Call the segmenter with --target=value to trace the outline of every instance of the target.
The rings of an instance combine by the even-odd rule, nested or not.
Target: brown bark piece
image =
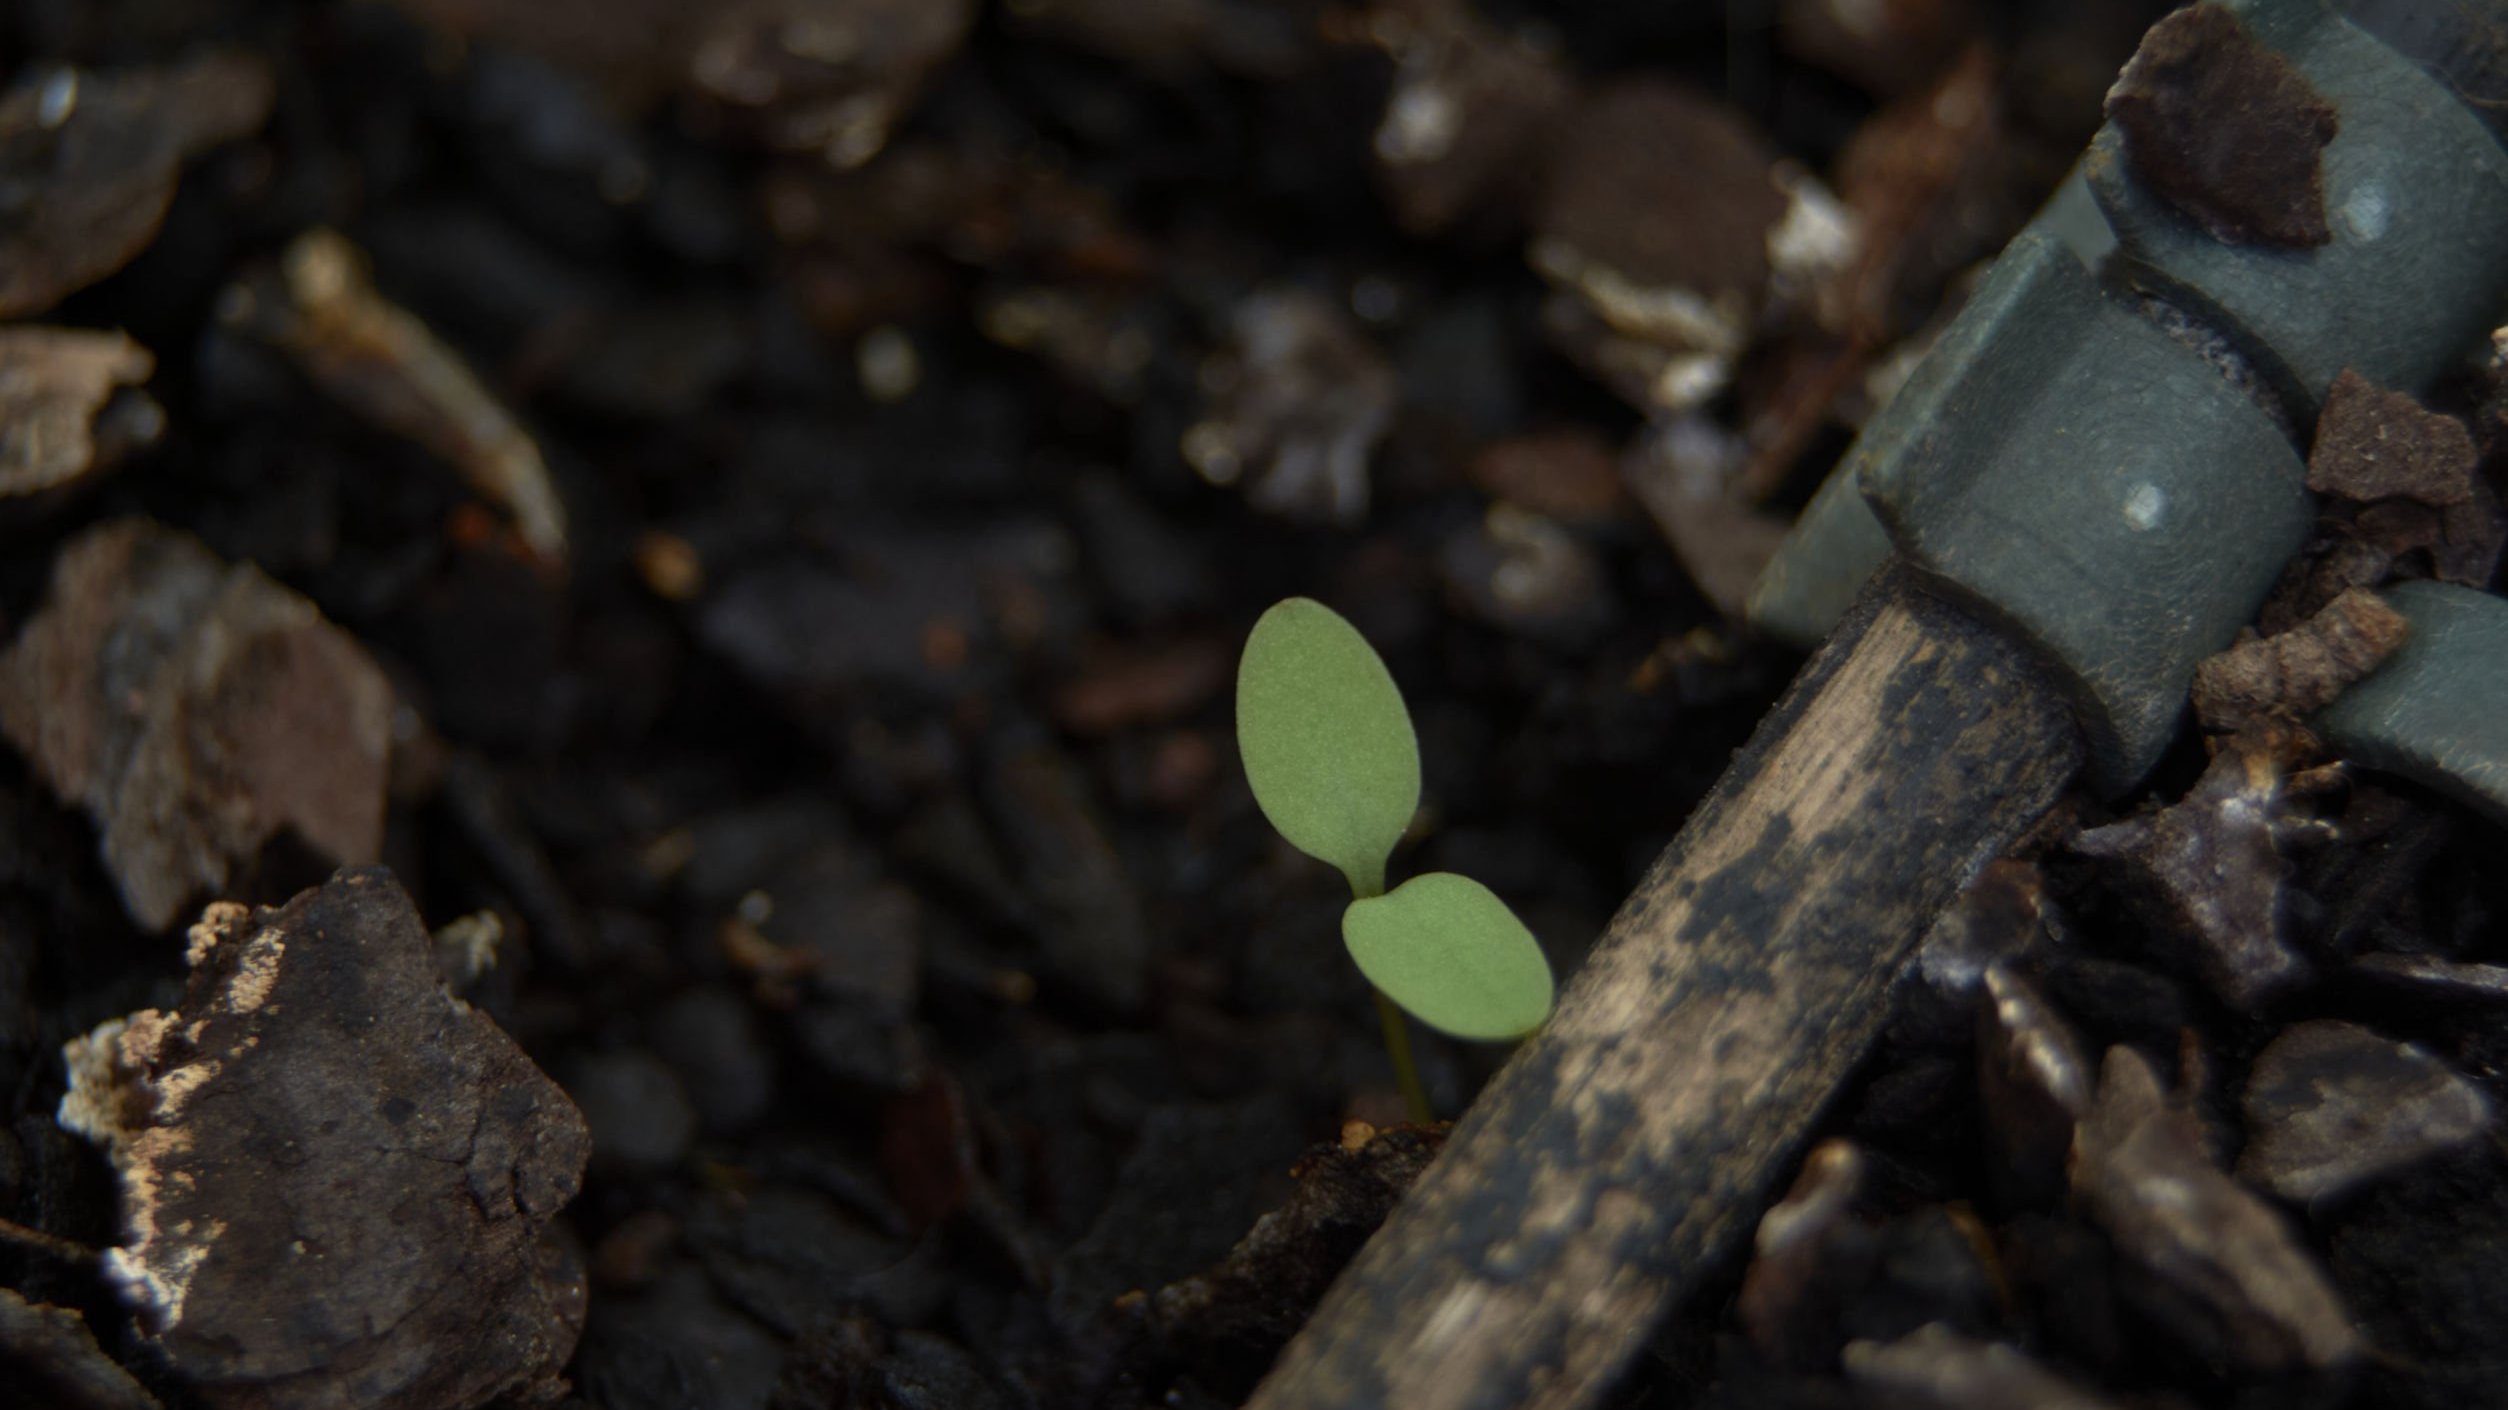
[[[231,303],[237,320],[292,355],[310,378],[343,404],[385,430],[407,437],[453,465],[473,488],[509,511],[525,547],[544,564],[563,565],[568,547],[566,513],[535,440],[462,360],[415,316],[380,296],[363,252],[334,230],[315,229],[293,241],[283,257],[284,288],[255,290]]]
[[[2207,1354],[2219,1353],[2249,1374],[2326,1371],[2357,1359],[2363,1349],[2347,1313],[2324,1273],[2270,1206],[2209,1163],[2199,1124],[2190,1112],[2169,1103],[2150,1064],[2131,1049],[2117,1046],[2106,1054],[2096,1101],[2075,1137],[2073,1183],[2075,1197],[2114,1239],[2118,1252],[2146,1277],[2155,1300],[2173,1315],[2160,1319]]]
[[[70,1044],[62,1124],[104,1144],[121,1178],[126,1244],[107,1253],[107,1272],[205,1402],[222,1410],[468,1410],[507,1392],[550,1392],[581,1327],[583,1280],[543,1244],[548,1223],[578,1190],[590,1140],[574,1105],[493,1022],[443,990],[418,913],[387,871],[348,870],[276,910],[215,903],[191,933],[189,981],[179,1011],[134,1013]]]
[[[1827,325],[1850,336],[1861,350],[1877,347],[1905,332],[1910,310],[1937,303],[1942,285],[2019,219],[2018,203],[2000,197],[1996,161],[2007,139],[1998,88],[2005,70],[1991,46],[1978,40],[1924,89],[1890,105],[1857,130],[1838,157],[1838,193],[1856,217],[1863,234],[1856,253],[1827,290],[1822,312]]]
[[[2276,846],[2276,831],[2291,822],[2280,763],[2269,746],[2243,738],[2218,753],[2192,791],[2177,803],[2078,834],[2072,845],[2078,853],[2118,863],[2125,893],[2163,934],[2189,942],[2209,983],[2231,1007],[2250,1012],[2307,975],[2306,961],[2286,943],[2283,899],[2288,870]]]
[[[2311,447],[2307,484],[2325,499],[2319,535],[2292,565],[2258,616],[2268,634],[2286,631],[2354,587],[2373,587],[2391,580],[2426,578],[2485,588],[2495,579],[2508,537],[2508,519],[2480,469],[2474,440],[2462,423],[2347,371],[2330,388]]]
[[[2195,709],[2206,730],[2231,734],[2272,722],[2294,723],[2331,702],[2343,689],[2378,668],[2409,634],[2409,622],[2374,593],[2358,587],[2348,589],[2309,620],[2274,636],[2244,641],[2203,661],[2197,668],[2192,689]]]
[[[2436,509],[2471,501],[2479,489],[2476,450],[2470,431],[2457,418],[2425,409],[2410,394],[2382,389],[2348,368],[2329,387],[2309,455],[2305,480],[2310,491],[2365,503],[2399,496]]]
[[[2360,544],[2356,557],[2382,556],[2390,573],[2486,587],[2496,573],[2508,527],[2495,494],[2479,474],[2477,450],[2469,430],[2456,418],[2427,410],[2405,393],[2386,391],[2347,370],[2329,391],[2309,459],[2308,487],[2332,500],[2328,512],[2337,536]]]
[[[1788,200],[1771,176],[1775,156],[1760,132],[1738,111],[1718,100],[1659,80],[1627,80],[1606,88],[1584,102],[1569,119],[1553,149],[1551,173],[1536,221],[1541,242],[1557,244],[1641,287],[1683,289],[1705,300],[1731,294],[1755,303],[1769,275],[1768,233],[1785,214]]]
[[[355,640],[322,618],[313,604],[245,564],[226,565],[188,535],[136,519],[110,522],[71,540],[57,559],[45,605],[0,661],[0,727],[60,797],[84,807],[100,828],[104,859],[133,918],[153,929],[165,928],[199,890],[219,887],[282,828],[290,828],[319,854],[341,864],[372,861],[381,845],[393,694],[388,683]]]
[[[170,68],[100,74],[64,68],[39,72],[0,97],[0,182],[11,189],[11,216],[0,224],[0,319],[36,314],[122,267],[153,240],[170,204],[181,164],[201,152],[254,131],[266,120],[273,101],[273,79],[267,62],[249,55],[216,52]]]
[[[2006,963],[1988,967],[1977,1014],[1978,1077],[1987,1148],[2000,1158],[1995,1179],[1999,1191],[2014,1207],[2045,1208],[2060,1202],[2073,1127],[2090,1106],[2094,1071],[2065,1015],[2022,974]]]
[[[1556,57],[1496,29],[1456,0],[1399,0],[1376,7],[1370,32],[1396,62],[1395,80],[1373,140],[1376,169],[1398,223],[1415,235],[1434,235],[1470,215],[1487,213],[1515,226],[1544,164],[1541,153],[1574,95],[1572,80]]]
[[[1628,500],[1613,451],[1598,434],[1580,427],[1563,427],[1493,442],[1474,456],[1467,470],[1472,480],[1485,494],[1566,523],[1593,524],[1607,521],[1624,511]]]
[[[1143,726],[1171,722],[1188,715],[1226,688],[1233,675],[1234,656],[1222,642],[1200,636],[1154,644],[1105,647],[1085,657],[1077,674],[1054,697],[1053,712],[1058,724],[1078,735],[1101,736]]]
[[[1799,1370],[1820,1370],[1838,1351],[1841,1306],[1864,1282],[1879,1255],[1876,1233],[1860,1208],[1871,1164],[1853,1142],[1833,1137],[1810,1152],[1788,1193],[1759,1219],[1753,1254],[1734,1305],[1734,1313],[1751,1345],[1772,1364]]]
[[[2288,61],[2256,40],[2225,4],[2197,4],[2178,10],[2154,25],[2108,95],[2105,112],[2123,131],[2133,171],[2152,190],[2224,243],[2314,247],[2330,242],[2320,155],[2338,131],[2338,114]]]
[[[1681,418],[1635,441],[1620,462],[1624,482],[1652,519],[1703,596],[1730,620],[1743,619],[1752,590],[1789,531],[1788,520],[1748,504],[1734,476],[1742,471],[1741,447],[1699,416]]]
[[[2257,1059],[2242,1101],[2252,1139],[2238,1161],[2238,1175],[2286,1200],[2305,1205],[2341,1195],[2478,1139],[2492,1124],[2492,1108],[2481,1088],[2419,1045],[2394,1041],[2362,1026],[2338,1020],[2314,1020],[2293,1025],[2267,1046]]]
[[[149,351],[122,334],[57,328],[13,327],[0,330],[0,497],[27,495],[61,486],[154,440],[163,424],[162,411],[138,388],[152,373],[155,361]]]

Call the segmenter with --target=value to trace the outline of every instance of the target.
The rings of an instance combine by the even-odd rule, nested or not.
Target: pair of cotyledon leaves
[[[1297,849],[1343,870],[1357,897],[1344,913],[1342,936],[1360,970],[1381,992],[1428,1026],[1473,1040],[1516,1038],[1536,1029],[1550,1012],[1554,986],[1547,962],[1532,934],[1498,897],[1476,881],[1451,873],[1427,873],[1385,892],[1385,863],[1417,811],[1421,778],[1416,736],[1400,692],[1379,656],[1353,626],[1321,603],[1298,598],[1280,602],[1259,619],[1248,640],[1237,677],[1237,727],[1243,760],[1256,800],[1276,829]]]

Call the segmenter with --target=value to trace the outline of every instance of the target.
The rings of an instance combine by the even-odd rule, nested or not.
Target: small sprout
[[[1438,872],[1415,877],[1384,896],[1356,900],[1346,909],[1341,927],[1349,951],[1368,980],[1425,1024],[1460,1038],[1488,1040],[1518,1039],[1536,1029],[1549,1015],[1554,983],[1545,957],[1530,930],[1483,884],[1458,874]]]
[[[1256,800],[1276,829],[1298,850],[1338,867],[1361,897],[1383,893],[1385,862],[1417,812],[1421,771],[1413,726],[1398,689],[1380,658],[1357,630],[1332,610],[1310,599],[1293,598],[1275,605],[1258,621],[1247,642],[1237,681],[1237,722],[1241,755]]]
[[[1387,999],[1429,1026],[1462,1039],[1518,1039],[1539,1027],[1552,1007],[1554,981],[1534,936],[1493,892],[1466,877],[1440,872],[1415,878],[1387,894],[1386,862],[1417,811],[1421,784],[1416,735],[1398,689],[1381,659],[1352,625],[1320,603],[1297,597],[1271,607],[1253,628],[1240,665],[1237,696],[1239,742],[1249,782],[1263,813],[1293,846],[1342,870],[1356,897],[1343,916],[1343,935],[1354,959],[1378,992],[1389,1047],[1415,1119],[1429,1116],[1398,1014],[1383,1004]]]

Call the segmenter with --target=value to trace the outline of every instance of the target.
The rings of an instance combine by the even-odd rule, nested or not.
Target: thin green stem
[[[1422,1125],[1434,1120],[1433,1110],[1415,1064],[1409,1038],[1406,1019],[1402,1012],[1381,990],[1371,990],[1377,1007],[1387,1048],[1395,1070],[1396,1079],[1411,1120]]]

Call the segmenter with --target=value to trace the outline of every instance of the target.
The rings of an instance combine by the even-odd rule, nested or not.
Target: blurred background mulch
[[[1795,509],[2078,151],[2155,4],[1956,0],[1001,0],[15,0],[0,24],[0,638],[0,1169],[0,1363],[79,1406],[293,1404],[247,1376],[206,1386],[148,1338],[78,1250],[121,1238],[106,1159],[56,1125],[65,1044],[110,1017],[182,998],[185,925],[217,898],[275,905],[345,863],[385,862],[435,930],[443,971],[582,1107],[592,1166],[559,1230],[590,1291],[571,1394],[602,1408],[1234,1404],[1437,1142],[1399,1119],[1366,990],[1338,944],[1339,881],[1263,826],[1235,764],[1226,700],[1241,634],[1279,596],[1330,600],[1385,652],[1421,723],[1427,806],[1398,868],[1461,870],[1494,886],[1569,969],[1797,664],[1736,624],[1740,600]],[[2487,832],[2431,800],[2362,787],[2261,839],[2268,917],[2340,961],[2379,951],[2377,979],[2261,1015],[2220,1000],[2146,906],[2152,848],[2043,845],[1963,906],[1911,976],[1909,1008],[1791,1197],[1789,1231],[1678,1322],[1622,1394],[1627,1406],[2468,1404],[2508,1395],[2508,1360],[2483,1351],[2508,1304],[2508,1202],[2484,1093],[2504,1049]],[[2292,1070],[2352,1073],[2411,1158],[2329,1177],[2285,1126],[2326,1119]],[[1458,1112],[1503,1053],[1426,1039],[1431,1093]],[[2201,1195],[2186,1226],[2141,1219],[2154,1180]],[[2253,1293],[2294,1279],[2338,1299],[2333,1313]],[[2350,1373],[2354,1322],[2384,1355]]]

